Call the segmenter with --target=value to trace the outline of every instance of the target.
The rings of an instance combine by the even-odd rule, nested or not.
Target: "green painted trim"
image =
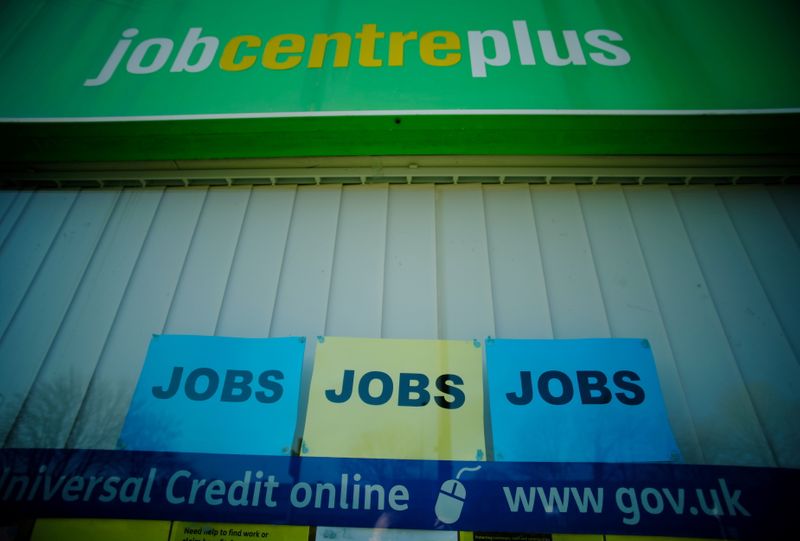
[[[0,124],[0,161],[11,162],[227,159],[317,156],[419,155],[667,155],[749,155],[800,154],[800,114],[774,114],[770,115],[629,116],[401,116],[300,118],[40,124],[12,123]]]

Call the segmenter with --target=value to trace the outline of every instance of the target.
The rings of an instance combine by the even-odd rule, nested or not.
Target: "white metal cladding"
[[[238,336],[333,335],[369,337],[467,339],[489,336],[523,338],[646,337],[652,344],[670,419],[686,461],[693,463],[800,466],[800,247],[800,189],[793,186],[380,185],[214,187],[0,192],[0,437],[6,446],[114,448],[152,333],[179,333]],[[307,386],[314,351],[308,348],[304,377]]]

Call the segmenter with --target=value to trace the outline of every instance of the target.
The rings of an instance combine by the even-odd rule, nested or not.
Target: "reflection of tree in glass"
[[[123,459],[112,451],[93,452],[94,443],[108,441],[110,430],[118,430],[112,434],[115,438],[126,414],[128,396],[119,390],[127,386],[111,383],[97,385],[93,395],[102,408],[97,408],[90,417],[83,411],[82,426],[78,436],[73,430],[75,412],[85,409],[83,387],[74,383],[76,378],[53,378],[37,383],[35,390],[24,403],[19,414],[9,408],[1,409],[3,417],[0,422],[11,429],[5,447],[31,448],[16,455],[12,467],[12,475],[26,474],[32,479],[39,473],[42,466],[46,466],[46,474],[56,479],[63,475],[74,475],[106,477],[111,475],[124,476],[146,476],[153,464],[151,455],[137,453],[125,454]],[[156,414],[150,418],[143,412],[138,415],[145,420],[148,432],[147,439],[153,446],[153,450],[163,450],[172,437],[171,428]],[[69,440],[68,446],[90,450],[74,452],[54,450],[62,447]],[[160,457],[159,466],[169,470],[172,461],[171,457]],[[20,404],[19,397],[15,397],[6,403]]]
[[[10,432],[6,440],[6,447],[30,448],[53,447],[63,447],[89,449],[112,448],[108,441],[116,441],[128,410],[129,392],[124,392],[131,386],[110,382],[92,382],[91,408],[86,400],[89,394],[84,394],[84,387],[78,383],[76,377],[63,377],[39,381],[19,413],[0,407],[0,426],[8,426]],[[166,422],[156,411],[137,411],[138,418],[147,420],[143,423],[148,427],[145,439],[148,450],[167,450],[167,443],[174,437],[175,427]],[[20,400],[8,400],[9,404],[18,404]],[[73,412],[79,412],[77,423]],[[146,448],[138,445],[138,449]]]
[[[94,379],[82,402],[65,446],[73,448],[114,449],[129,406],[132,391],[128,382],[115,382],[108,380]]]
[[[53,377],[37,381],[24,402],[20,400],[9,400],[11,404],[23,403],[20,411],[3,410],[0,423],[8,423],[9,431],[5,447],[34,448],[46,447],[61,448],[67,441],[74,424],[74,414],[79,410],[84,399],[85,388],[73,374],[68,376]],[[104,387],[104,412],[116,411],[119,407],[119,397],[108,387]],[[102,427],[98,426],[94,432],[102,431]]]
[[[67,378],[51,378],[45,381],[37,381],[24,402],[19,412],[7,412],[11,418],[9,425],[10,431],[6,439],[6,447],[36,448],[43,447],[61,447],[68,437],[73,421],[70,412],[76,411],[83,398],[82,388],[72,376]],[[17,405],[22,401],[11,401]]]
[[[92,448],[171,451],[169,442],[173,441],[178,430],[173,421],[168,421],[158,411],[151,408],[131,410],[132,387],[126,382],[102,382],[94,381],[92,387],[92,392],[87,394],[87,398],[82,405],[78,418],[68,440],[67,446],[73,448]],[[139,425],[147,427],[145,431],[139,434],[140,438],[134,447],[118,440],[127,415],[136,415]]]
[[[127,415],[136,418],[136,424],[146,426],[147,430],[136,433],[134,442],[126,442],[120,438],[117,443],[117,449],[165,451],[175,450],[170,442],[177,441],[182,430],[181,426],[176,421],[174,416],[165,416],[150,405],[148,408],[131,404]]]
[[[800,412],[800,400],[797,395],[787,396],[768,384],[749,382],[748,390],[759,418],[758,432],[754,431],[751,424],[752,415],[748,410],[748,406],[733,394],[716,387],[709,386],[717,394],[718,406],[702,419],[694,418],[701,443],[711,442],[704,447],[711,448],[711,452],[705,451],[707,463],[728,465],[800,467],[800,425],[797,421],[797,417]],[[741,430],[730,430],[732,418],[740,422]],[[728,422],[720,423],[719,418],[723,418]],[[768,448],[769,458],[764,455]],[[769,396],[769,402],[763,398]]]
[[[11,430],[15,420],[17,412],[13,405],[20,403],[20,397],[18,394],[14,395],[7,395],[0,392],[0,444],[2,444],[3,435],[9,434],[10,429]],[[6,443],[10,440],[5,437]]]

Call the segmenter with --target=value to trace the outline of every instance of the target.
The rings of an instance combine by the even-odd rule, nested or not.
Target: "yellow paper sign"
[[[138,520],[97,519],[37,519],[31,537],[31,541],[50,541],[54,540],[65,541],[139,541],[143,540],[154,541],[167,541],[169,535],[170,521]]]
[[[519,533],[487,533],[459,532],[458,537],[458,541],[604,541],[602,534],[582,534],[560,533],[549,534],[547,533],[533,533],[529,534]]]
[[[715,541],[715,539],[705,538],[685,538],[671,537],[649,536],[633,536],[611,535],[606,535],[606,541]]]
[[[303,456],[404,459],[485,460],[485,447],[483,416],[482,353],[478,341],[448,341],[337,338],[325,337],[317,346],[304,434]]]
[[[485,533],[459,532],[459,541],[563,541],[604,541],[603,534],[538,534],[534,533],[530,534],[512,533]]]
[[[258,540],[279,541],[307,541],[309,533],[309,528],[305,526],[262,525],[222,523],[202,523],[175,521],[169,541],[253,541]]]

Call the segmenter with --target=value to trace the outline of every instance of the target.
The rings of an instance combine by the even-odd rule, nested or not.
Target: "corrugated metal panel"
[[[800,247],[800,190],[791,186],[465,185],[372,185],[215,187],[0,193],[0,436],[6,446],[114,447],[152,333],[186,333],[240,336],[329,335],[420,338],[549,337],[646,337],[652,343],[670,417],[683,453],[690,463],[800,466],[800,363]],[[314,354],[310,346],[303,375],[307,383]]]

